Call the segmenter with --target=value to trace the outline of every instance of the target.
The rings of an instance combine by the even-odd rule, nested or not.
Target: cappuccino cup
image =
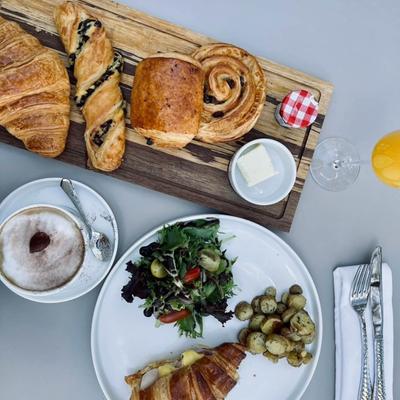
[[[61,207],[43,204],[38,204],[23,208],[13,213],[0,224],[0,279],[5,285],[18,294],[22,294],[42,296],[59,291],[71,284],[79,277],[85,258],[88,240],[82,222],[71,212]]]

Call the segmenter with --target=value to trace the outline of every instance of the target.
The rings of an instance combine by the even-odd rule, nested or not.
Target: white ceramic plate
[[[200,218],[213,217],[219,218],[221,222],[220,232],[236,235],[234,239],[226,243],[227,256],[239,258],[233,269],[235,281],[241,290],[229,303],[232,309],[240,300],[251,300],[255,295],[262,294],[266,287],[273,285],[277,287],[279,294],[294,283],[301,284],[308,300],[307,308],[317,325],[317,339],[310,349],[314,355],[314,362],[301,368],[291,368],[284,359],[278,364],[272,364],[261,355],[255,356],[249,354],[240,366],[240,380],[227,398],[231,400],[242,400],[246,399],[259,400],[291,400],[300,399],[311,379],[319,358],[322,336],[322,324],[321,309],[318,295],[311,277],[303,263],[290,247],[274,234],[257,224],[238,218],[221,215],[198,215],[179,220],[186,221]],[[183,351],[193,346],[205,345],[212,346],[231,341],[236,341],[237,334],[246,324],[235,319],[230,320],[223,328],[213,317],[205,318],[204,338],[197,341],[178,336],[177,329],[170,325],[166,325],[156,328],[154,318],[145,318],[139,305],[144,301],[137,299],[130,305],[121,298],[121,288],[127,283],[129,275],[125,270],[126,261],[139,259],[138,248],[155,240],[160,226],[147,234],[133,245],[120,259],[104,284],[99,296],[94,313],[91,338],[92,356],[97,376],[107,400],[129,400],[130,391],[123,378],[152,362],[177,356]]]
[[[286,146],[276,140],[260,138],[249,142],[240,148],[231,159],[229,166],[229,179],[232,187],[238,195],[250,203],[258,205],[268,205],[275,204],[284,199],[291,192],[296,180],[296,164],[293,156]],[[264,146],[270,156],[275,169],[279,173],[252,187],[248,186],[238,167],[237,163],[240,157],[248,152],[253,147],[259,144]]]
[[[76,280],[69,285],[56,292],[38,296],[25,294],[20,292],[16,293],[29,300],[45,303],[55,303],[67,301],[74,299],[83,295],[90,291],[102,281],[108,273],[114,262],[118,246],[118,234],[117,225],[114,214],[104,199],[96,192],[87,186],[77,181],[72,181],[89,221],[91,221],[95,229],[105,233],[109,238],[113,246],[112,258],[106,262],[102,262],[96,259],[89,249],[83,265],[82,270]],[[66,208],[70,211],[74,213],[74,207],[59,185],[61,178],[45,178],[28,183],[11,192],[0,204],[0,223],[17,210],[32,204],[48,204]]]

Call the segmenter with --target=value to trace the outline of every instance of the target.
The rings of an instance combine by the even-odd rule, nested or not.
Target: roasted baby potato
[[[293,350],[299,353],[301,353],[303,350],[304,352],[305,346],[304,342],[300,341],[296,341],[298,342],[293,342],[294,344],[294,348]]]
[[[303,351],[300,353],[302,358],[303,364],[305,364],[305,365],[311,362],[313,358],[313,355],[310,353],[306,351]]]
[[[264,314],[272,314],[276,311],[277,305],[277,304],[274,297],[273,296],[265,295],[260,298],[259,303],[261,310]]]
[[[306,336],[311,335],[314,331],[315,333],[315,325],[314,323],[306,311],[302,310],[296,313],[290,320],[290,324],[291,330],[295,332],[299,335],[302,336]]]
[[[291,329],[287,327],[283,327],[281,330],[280,334],[290,340],[294,342],[298,342],[302,340],[302,337],[295,332],[291,330]]]
[[[251,330],[247,328],[242,328],[238,335],[238,339],[239,343],[245,346],[246,346],[247,342],[247,336],[252,332]]]
[[[279,315],[280,315],[284,313],[285,310],[286,312],[287,306],[282,302],[278,302],[277,305],[276,313]]]
[[[256,314],[251,318],[249,323],[248,328],[253,331],[257,331],[260,330],[260,327],[262,323],[266,320],[266,317],[262,314]]]
[[[254,312],[252,306],[248,303],[244,301],[241,301],[243,302],[238,303],[235,308],[235,314],[236,318],[242,321],[248,320],[253,316]]]
[[[293,308],[288,308],[288,309],[284,311],[281,317],[284,323],[289,323],[289,322],[293,316],[297,313],[297,310]]]
[[[278,362],[280,358],[279,356],[273,354],[268,351],[265,351],[263,354],[266,358],[274,363],[278,363]]]
[[[263,296],[257,296],[252,300],[251,305],[254,311],[254,313],[258,314],[261,313],[260,302],[260,298]]]
[[[284,337],[280,335],[276,334],[272,334],[267,337],[266,343],[265,341],[266,349],[266,350],[273,354],[277,356],[280,356],[287,352],[288,348],[290,348],[290,341]]]
[[[300,285],[296,284],[295,284],[291,286],[289,290],[289,293],[294,295],[299,294],[303,294],[303,291]]]
[[[304,344],[311,344],[315,339],[316,334],[316,330],[314,328],[314,330],[311,334],[302,336],[301,339]]]
[[[281,297],[281,302],[285,304],[286,305],[287,305],[288,297],[289,297],[289,293],[285,292],[284,292]]]
[[[295,310],[300,310],[304,308],[306,304],[306,299],[303,295],[299,294],[291,294],[288,296],[288,300],[287,304],[289,308],[291,307],[297,309]]]
[[[266,350],[266,335],[265,335],[261,332],[252,332],[247,336],[246,343],[247,347],[249,351],[255,354],[260,354],[265,352]]]
[[[301,355],[295,351],[292,351],[288,354],[287,359],[288,363],[292,366],[295,367],[299,367],[302,365],[303,361],[303,359]]]
[[[265,321],[263,321],[260,325],[260,329],[264,334],[268,335],[275,332],[279,331],[283,324],[282,320],[281,319],[278,315],[271,315],[267,317]]]
[[[271,286],[269,287],[267,287],[265,291],[265,295],[270,296],[271,296],[275,299],[276,298],[276,294],[277,292],[275,287]]]

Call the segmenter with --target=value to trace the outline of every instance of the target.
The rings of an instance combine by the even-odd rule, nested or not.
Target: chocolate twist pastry
[[[6,20],[0,17],[0,124],[6,128],[8,132],[22,141],[27,149],[47,157],[55,157],[62,153],[65,147],[69,128],[70,100],[69,102],[70,87],[67,72],[60,57],[53,51],[45,47],[34,37],[23,30],[17,23]]]
[[[121,90],[119,86],[123,62],[122,56],[114,51],[111,42],[107,37],[102,22],[76,3],[66,2],[56,8],[55,15],[55,22],[62,41],[69,57],[70,66],[77,81],[76,88],[75,102],[81,110],[86,121],[85,139],[89,162],[94,168],[105,171],[112,171],[120,166],[125,149],[125,123],[124,102]]]
[[[204,90],[204,107],[199,131],[197,138],[203,141],[211,143],[232,141],[241,137],[254,126],[263,108],[266,94],[265,75],[256,58],[240,48],[230,45],[217,43],[203,46],[193,53],[192,57],[201,63],[206,76]]]
[[[199,357],[192,365],[180,366],[178,361],[164,361],[153,363],[136,373],[125,378],[126,382],[131,386],[132,390],[131,400],[173,400],[177,399],[206,400],[220,400],[224,399],[237,383],[239,376],[237,371],[242,361],[246,356],[244,349],[240,344],[225,343],[215,348],[203,350],[199,352]],[[141,389],[141,381],[146,373],[163,366],[167,366],[172,372],[159,377],[156,381],[145,389]]]

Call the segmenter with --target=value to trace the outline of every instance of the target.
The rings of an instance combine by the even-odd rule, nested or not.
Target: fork
[[[352,307],[358,315],[360,323],[362,348],[361,365],[361,373],[358,396],[358,400],[370,400],[372,397],[372,388],[369,367],[367,332],[364,314],[368,301],[370,291],[371,271],[370,265],[364,264],[365,265],[360,265],[353,280],[351,289],[350,300]]]

